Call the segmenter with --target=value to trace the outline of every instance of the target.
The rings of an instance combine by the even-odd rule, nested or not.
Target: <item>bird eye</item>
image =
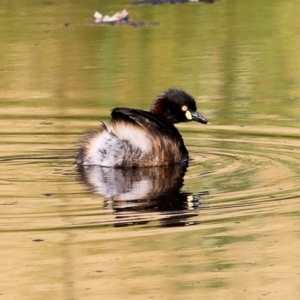
[[[187,111],[188,109],[189,108],[185,105],[182,106],[182,111]]]

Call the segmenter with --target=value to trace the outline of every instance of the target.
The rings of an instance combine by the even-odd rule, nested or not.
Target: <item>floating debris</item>
[[[129,22],[129,14],[125,9],[122,11],[118,12],[112,16],[107,16],[109,15],[104,16],[100,13],[98,11],[94,13],[94,22],[97,24],[102,24],[104,23],[113,25],[116,24],[127,25],[136,27],[139,26],[149,26],[156,25],[159,23],[149,22],[141,22],[139,21]]]
[[[45,240],[41,239],[37,238],[37,239],[32,240],[35,242],[41,242]]]
[[[128,12],[124,9],[123,11],[118,12],[112,16],[105,15],[104,18],[101,13],[97,12],[94,13],[94,22],[97,23],[114,23],[119,22],[119,23],[128,21],[128,16],[129,16]]]

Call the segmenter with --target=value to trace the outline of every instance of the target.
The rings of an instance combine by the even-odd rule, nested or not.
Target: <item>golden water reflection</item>
[[[104,1],[89,0],[85,1],[26,1],[2,0],[0,11],[0,75],[0,195],[0,240],[0,296],[4,299],[225,299],[299,300],[300,160],[299,120],[300,76],[299,1],[266,0],[260,1],[221,0],[209,5],[199,3],[131,6],[126,0]],[[76,142],[83,132],[98,127],[101,122],[109,119],[110,110],[117,105],[148,109],[153,98],[168,87],[179,87],[194,95],[199,109],[213,124],[204,128],[191,124],[183,124],[179,126],[192,160],[187,170],[161,171],[148,170],[130,174],[103,174],[98,169],[82,176],[86,185],[80,181],[73,160]],[[129,11],[130,20],[156,26],[98,26],[93,23],[93,14],[97,10],[109,15],[124,8]],[[103,175],[119,184],[101,186]]]
[[[197,224],[200,222],[188,222],[190,217],[197,216],[201,203],[201,196],[209,194],[205,192],[194,194],[180,190],[184,184],[184,176],[186,172],[187,166],[176,165],[171,167],[147,168],[134,168],[124,169],[106,168],[98,166],[88,166],[78,167],[78,171],[82,180],[91,191],[104,197],[105,208],[111,208],[114,212],[116,219],[115,226],[122,226],[142,224],[147,224],[148,222],[146,213],[154,213],[158,212],[162,214],[160,221],[160,226],[184,226]]]

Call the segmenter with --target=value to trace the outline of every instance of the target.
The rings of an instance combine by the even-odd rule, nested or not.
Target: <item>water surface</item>
[[[173,299],[299,299],[299,249],[300,145],[299,136],[300,92],[299,1],[256,1],[221,0],[211,4],[198,3],[131,6],[129,1],[63,1],[4,1],[0,9],[1,52],[0,61],[0,88],[1,216],[1,296],[6,299],[99,299]],[[168,87],[180,87],[195,97],[200,112],[212,122],[209,126],[193,123],[178,125],[192,159],[188,168],[101,173],[97,168],[80,174],[74,165],[75,145],[83,132],[98,127],[101,121],[108,121],[111,108],[119,105],[148,109],[153,98]],[[128,9],[132,22],[141,22],[141,26],[121,25],[94,25],[92,17],[95,11],[110,15],[124,8]]]

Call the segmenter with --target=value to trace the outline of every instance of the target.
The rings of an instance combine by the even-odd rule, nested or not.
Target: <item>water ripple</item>
[[[121,170],[94,168],[78,172],[72,162],[72,150],[44,149],[35,155],[17,153],[4,155],[2,163],[7,173],[2,175],[2,190],[1,205],[3,212],[0,220],[3,231],[37,231],[109,226],[122,227],[126,226],[147,227],[189,226],[228,220],[235,220],[272,213],[282,207],[285,201],[294,202],[300,195],[299,181],[300,173],[300,143],[295,129],[218,126],[210,126],[203,135],[196,127],[191,127],[190,133],[183,132],[192,159],[188,167],[156,168]]]

